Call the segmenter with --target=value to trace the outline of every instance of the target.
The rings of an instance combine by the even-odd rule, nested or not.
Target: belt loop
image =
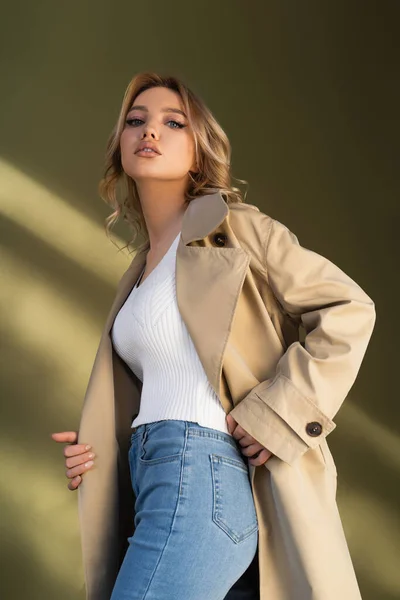
[[[144,444],[146,440],[148,435],[148,431],[147,424],[145,424],[142,440],[142,444]]]

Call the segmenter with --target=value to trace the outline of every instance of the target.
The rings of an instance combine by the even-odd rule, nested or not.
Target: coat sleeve
[[[261,444],[283,461],[292,464],[310,448],[316,447],[336,426],[333,419],[353,384],[356,378],[373,331],[376,316],[374,303],[360,286],[329,260],[315,252],[301,246],[296,236],[288,228],[278,221],[270,218],[265,248],[265,275],[274,294],[285,313],[302,325],[306,332],[305,343],[293,342],[278,361],[274,377],[261,382],[240,401],[230,413],[237,422]]]

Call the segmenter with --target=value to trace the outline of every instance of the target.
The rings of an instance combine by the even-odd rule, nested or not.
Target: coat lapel
[[[241,248],[239,243],[229,227],[229,208],[220,192],[199,197],[191,201],[184,215],[176,257],[176,294],[178,307],[182,318],[187,328],[209,381],[216,394],[220,397],[227,412],[229,407],[223,397],[222,388],[222,368],[224,354],[237,302],[250,260],[250,255]],[[102,336],[109,336],[115,317],[129,295],[144,266],[148,249],[148,246],[133,258],[130,266],[120,281],[115,299],[109,313]],[[227,236],[225,245],[221,247],[215,246],[214,237],[215,233],[223,233]]]
[[[224,354],[237,302],[244,280],[250,257],[245,251],[234,245],[236,241],[229,237],[225,247],[185,245],[181,238],[177,250],[176,275],[176,291],[178,308],[190,335],[211,386],[222,402],[226,411],[229,411],[229,406],[226,402],[222,387],[222,370]]]

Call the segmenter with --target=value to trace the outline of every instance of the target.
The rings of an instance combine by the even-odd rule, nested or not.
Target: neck
[[[136,182],[141,205],[149,237],[151,251],[155,251],[177,235],[181,229],[183,217],[188,205],[185,198],[182,182],[168,182],[167,186],[165,181],[151,182]]]

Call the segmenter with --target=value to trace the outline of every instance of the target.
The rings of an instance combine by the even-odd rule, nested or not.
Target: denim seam
[[[148,584],[143,596],[143,600],[145,600],[147,594],[149,590],[161,560],[163,556],[172,533],[173,528],[175,521],[181,498],[181,490],[183,475],[183,470],[188,434],[188,427],[186,423],[185,428],[185,436],[184,445],[182,453],[182,458],[179,487],[176,505],[169,533],[166,540],[163,548],[160,554],[158,561]]]

